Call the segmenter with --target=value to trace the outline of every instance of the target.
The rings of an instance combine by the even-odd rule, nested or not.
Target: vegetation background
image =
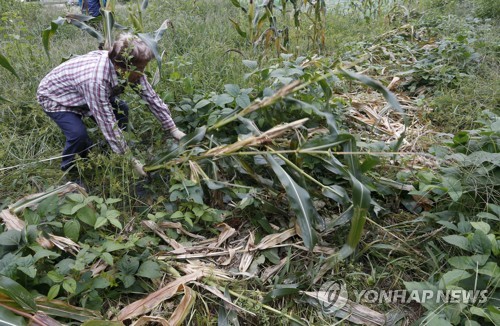
[[[189,135],[180,145],[167,138],[139,98],[130,92],[125,98],[131,107],[131,131],[127,135],[135,154],[151,165],[151,179],[139,180],[126,159],[109,152],[98,129],[89,121],[88,128],[97,145],[88,161],[78,161],[78,170],[89,191],[66,194],[59,188],[67,179],[56,160],[65,138],[36,103],[36,89],[41,79],[63,59],[97,49],[96,39],[68,23],[60,26],[50,40],[50,58],[46,55],[41,35],[57,17],[79,12],[74,6],[0,0],[0,206],[4,223],[0,237],[0,319],[11,324],[49,323],[41,311],[64,323],[92,323],[88,320],[135,320],[143,314],[176,324],[345,324],[361,322],[342,310],[332,315],[322,311],[318,293],[326,282],[343,279],[349,292],[371,289],[395,290],[458,289],[488,291],[487,302],[407,304],[382,302],[358,302],[371,309],[362,312],[363,322],[376,324],[380,317],[397,324],[452,325],[500,325],[498,270],[500,205],[499,32],[500,5],[494,0],[310,1],[150,1],[144,11],[142,1],[118,2],[114,10],[116,22],[137,28],[131,17],[141,12],[143,31],[154,31],[168,18],[172,24],[158,45],[163,56],[160,76],[156,62],[151,63],[148,71],[158,93],[170,107],[176,124]],[[133,314],[131,305],[146,297],[152,308]],[[149,295],[160,289],[168,290],[157,303]],[[304,118],[309,120],[281,130],[272,129]],[[7,222],[18,218],[24,223],[17,229]],[[407,121],[389,106],[403,108]],[[45,195],[21,201],[21,197],[37,193]],[[361,76],[369,76],[386,87],[382,88]],[[261,130],[274,132],[260,138]],[[206,255],[220,251],[226,256]]]

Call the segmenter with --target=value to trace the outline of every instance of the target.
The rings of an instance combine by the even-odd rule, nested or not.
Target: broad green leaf
[[[488,262],[481,268],[478,271],[479,274],[488,275],[488,276],[496,278],[500,278],[500,268],[497,263],[493,262]]]
[[[477,267],[480,267],[484,265],[487,261],[489,257],[489,255],[475,255],[471,256],[459,256],[448,259],[448,263],[455,268],[460,269],[469,269],[476,270]]]
[[[33,262],[32,258],[30,264],[27,264],[23,266],[18,266],[17,269],[25,274],[30,278],[33,279],[36,277],[37,271],[37,270],[33,264],[34,264],[34,260]]]
[[[107,224],[108,222],[107,218],[100,216],[98,216],[96,222],[94,226],[94,229],[97,229]]]
[[[151,261],[144,261],[146,262],[142,263],[138,270],[136,274],[138,276],[144,277],[152,279],[156,278],[160,278],[163,275],[160,270],[160,266],[157,262]]]
[[[470,245],[472,250],[477,253],[480,254],[490,254],[492,248],[492,244],[490,240],[483,231],[479,230],[476,230],[471,241]]]
[[[72,278],[67,278],[69,279],[65,279],[62,284],[63,289],[67,291],[68,293],[73,294],[75,293],[77,285],[75,280]]]
[[[126,249],[134,246],[133,244],[128,242],[126,243],[121,243],[116,241],[108,240],[103,244],[103,249],[107,252],[112,252],[118,250]]]
[[[37,207],[37,212],[43,216],[46,216],[51,214],[55,214],[57,211],[58,206],[59,198],[57,194],[55,194],[43,200]]]
[[[105,203],[109,205],[112,204],[117,203],[122,201],[122,199],[118,198],[107,198],[105,201]]]
[[[67,198],[74,202],[79,203],[84,203],[85,197],[81,194],[73,193],[71,193],[67,195]]]
[[[66,222],[63,229],[64,231],[64,235],[74,241],[77,242],[79,238],[80,232],[80,223],[75,219]]]
[[[80,203],[78,204],[77,204],[72,207],[69,215],[73,215],[79,211],[81,209],[87,206],[85,203]]]
[[[118,269],[124,274],[130,275],[134,275],[137,271],[139,267],[140,263],[138,258],[133,256],[125,255],[117,264]]]
[[[493,204],[489,203],[488,205],[487,203],[487,207],[489,211],[493,213],[498,217],[500,218],[500,206]]]
[[[500,221],[500,218],[493,214],[486,212],[482,212],[477,214],[477,217],[483,219],[487,219],[495,221]]]
[[[12,299],[24,309],[30,311],[35,312],[38,310],[37,305],[32,294],[22,286],[18,283],[11,279],[3,275],[0,275],[0,293],[4,294]]]
[[[193,109],[196,110],[197,110],[204,107],[208,105],[213,102],[206,99],[202,99],[204,100],[201,100],[195,105]]]
[[[305,247],[312,251],[317,241],[317,236],[315,231],[313,228],[313,221],[317,219],[317,212],[310,197],[309,193],[295,182],[276,161],[271,155],[267,155],[266,158],[278,178],[286,191],[290,206],[296,215],[298,224],[300,231],[300,235],[304,242]]]
[[[123,284],[124,287],[127,288],[131,287],[135,282],[136,280],[134,276],[133,275],[125,274],[127,275],[123,275],[120,279],[122,280]]]
[[[0,234],[0,245],[7,246],[16,246],[20,244],[21,240],[21,232],[16,230],[9,230]]]
[[[0,66],[4,67],[6,69],[10,72],[15,76],[18,78],[19,78],[15,70],[11,65],[9,61],[4,55],[0,53]]]
[[[121,230],[123,227],[121,223],[118,219],[114,218],[108,218],[109,223]]]
[[[242,63],[247,67],[251,69],[255,69],[259,66],[258,65],[257,61],[249,60],[243,60]]]
[[[54,299],[58,296],[60,289],[61,285],[59,284],[54,284],[50,289],[47,295],[47,298],[50,300]]]
[[[226,93],[233,97],[237,97],[240,93],[241,91],[239,86],[235,84],[226,84],[224,86]]]
[[[246,94],[241,94],[237,96],[235,100],[236,104],[242,108],[248,107],[251,103],[249,96]]]
[[[79,220],[86,224],[90,226],[94,226],[96,223],[97,219],[97,215],[95,211],[90,207],[89,206],[85,206],[79,210],[78,211],[76,215]]]
[[[64,278],[64,276],[60,274],[55,271],[49,271],[47,274],[48,278],[54,282],[56,283],[60,283],[63,282]]]
[[[439,288],[435,285],[429,282],[403,282],[405,287],[407,291],[411,291],[412,292],[414,291],[419,293],[421,298],[424,291],[431,291],[435,294],[439,293],[437,292]],[[435,309],[438,305],[437,305],[435,300],[437,296],[435,295],[434,294],[434,298],[431,300],[424,300],[426,301],[421,303],[427,310],[431,310]]]
[[[231,96],[231,95],[224,93],[223,94],[217,95],[214,102],[215,102],[216,105],[223,108],[226,104],[231,103],[234,101],[234,97]]]
[[[443,274],[443,275],[440,280],[440,284],[441,288],[446,288],[451,285],[454,285],[460,281],[468,278],[474,275],[466,271],[459,269],[455,269]]]
[[[448,236],[444,236],[442,239],[448,243],[452,245],[456,246],[464,250],[470,251],[469,245],[469,241],[466,237],[458,235],[450,235]]]
[[[36,262],[41,259],[45,258],[49,258],[54,259],[59,257],[60,255],[60,253],[46,249],[45,249],[42,247],[37,245],[35,246],[30,246],[30,249],[34,251],[35,251],[35,255],[33,257],[35,262]]]
[[[470,222],[471,226],[475,229],[477,230],[481,230],[484,234],[488,234],[490,232],[491,228],[489,224],[484,222]]]
[[[120,216],[120,212],[116,210],[107,210],[105,216],[106,214],[106,218],[111,219],[116,218]]]
[[[462,186],[460,181],[454,178],[450,177],[444,177],[443,180],[443,186],[447,188],[447,191],[449,195],[454,202],[457,202],[460,198],[462,196],[463,192]]]
[[[114,260],[112,255],[107,252],[101,254],[101,259],[106,263],[109,265],[113,266],[114,264]]]

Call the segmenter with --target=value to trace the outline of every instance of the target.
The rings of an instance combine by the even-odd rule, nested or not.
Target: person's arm
[[[83,88],[84,96],[87,101],[91,114],[94,116],[98,126],[112,149],[115,153],[122,154],[128,151],[128,147],[125,141],[122,131],[120,130],[110,102],[109,103],[110,89],[101,83],[88,83],[90,84]]]
[[[170,110],[169,110],[167,105],[162,101],[158,95],[153,89],[147,80],[145,76],[141,76],[139,84],[140,88],[138,92],[142,99],[147,102],[150,109],[153,114],[161,123],[163,128],[169,132],[174,138],[178,140],[185,135],[182,131],[178,130],[171,116]]]

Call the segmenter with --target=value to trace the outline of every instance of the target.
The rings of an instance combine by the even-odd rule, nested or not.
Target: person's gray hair
[[[135,35],[131,33],[121,33],[117,38],[112,47],[109,51],[109,58],[116,64],[126,69],[127,69],[129,64],[136,66],[136,63],[147,63],[154,57],[153,53],[146,43],[139,38]]]

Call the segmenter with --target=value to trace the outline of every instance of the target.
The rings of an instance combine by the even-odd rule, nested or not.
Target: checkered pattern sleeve
[[[109,87],[98,82],[89,83],[82,88],[84,95],[91,112],[104,136],[108,142],[111,148],[115,153],[122,154],[126,152],[128,148],[122,132],[119,128],[110,101],[109,103],[110,89]]]
[[[139,93],[142,99],[148,103],[150,109],[153,114],[160,122],[165,130],[169,130],[176,127],[174,122],[172,119],[170,111],[167,105],[162,101],[158,95],[153,89],[147,80],[145,76],[142,76],[140,80],[140,88]]]

